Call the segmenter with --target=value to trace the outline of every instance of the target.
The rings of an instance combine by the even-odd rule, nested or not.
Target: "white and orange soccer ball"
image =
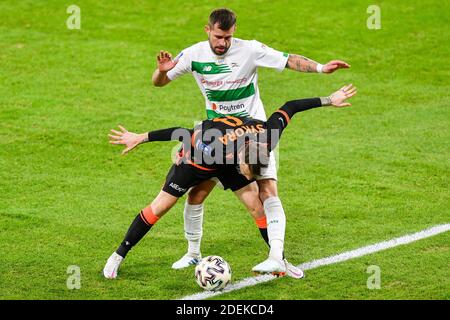
[[[232,271],[230,266],[222,257],[218,256],[207,256],[201,260],[198,264],[195,269],[195,274],[196,280],[199,286],[204,289],[210,291],[216,291],[221,290],[227,286],[231,281]]]

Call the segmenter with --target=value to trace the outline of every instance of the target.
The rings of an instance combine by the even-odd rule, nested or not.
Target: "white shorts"
[[[270,156],[269,163],[268,167],[264,168],[261,169],[261,175],[257,176],[255,180],[259,180],[272,179],[277,181],[277,170],[275,152],[271,150]]]

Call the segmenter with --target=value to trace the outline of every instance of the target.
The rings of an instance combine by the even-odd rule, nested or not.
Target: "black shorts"
[[[248,180],[246,177],[239,173],[235,165],[223,165],[216,176],[222,184],[225,190],[230,188],[234,192],[246,186],[255,180]]]
[[[181,162],[182,163],[172,165],[172,166],[167,175],[165,183],[162,190],[176,197],[182,197],[190,188],[210,179],[217,177],[224,187],[224,189],[230,189],[234,192],[250,184],[254,180],[249,180],[239,173],[235,166],[221,166],[216,170],[208,171],[200,169],[188,164]]]

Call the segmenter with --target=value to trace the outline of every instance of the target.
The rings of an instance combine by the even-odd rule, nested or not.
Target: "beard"
[[[211,49],[216,55],[221,56],[227,53],[230,47],[228,46],[218,46],[214,47],[212,46],[210,40],[209,43]]]

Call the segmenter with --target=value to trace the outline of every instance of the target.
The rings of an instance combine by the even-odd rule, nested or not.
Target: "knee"
[[[277,195],[277,194],[270,191],[262,190],[259,195],[262,203],[268,199],[268,198],[272,197],[276,197]]]
[[[193,191],[189,192],[187,199],[188,204],[193,205],[198,205],[203,203],[206,197],[199,192],[191,192]]]
[[[210,192],[211,192],[215,185],[214,181],[210,183],[209,181],[205,183],[198,185],[190,190],[188,194],[187,200],[188,204],[193,205],[198,205],[203,203],[208,196]]]

